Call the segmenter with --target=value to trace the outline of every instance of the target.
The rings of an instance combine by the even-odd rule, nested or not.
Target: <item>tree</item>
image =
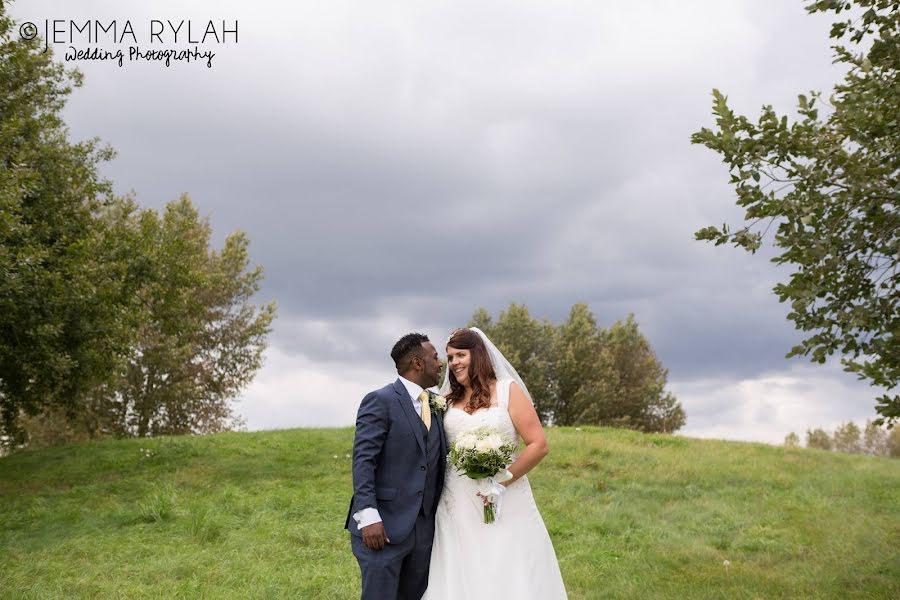
[[[495,323],[485,309],[477,309],[469,325],[480,327],[498,348],[515,367],[525,384],[534,401],[536,411],[542,422],[547,422],[551,414],[553,394],[551,348],[554,335],[553,326],[547,321],[541,321],[531,317],[526,306],[511,303],[508,309],[501,312]]]
[[[879,456],[888,456],[887,445],[887,432],[877,424],[868,419],[863,434],[863,451],[868,454]]]
[[[542,422],[558,425],[600,424],[638,429],[643,431],[672,432],[683,426],[687,417],[674,395],[665,391],[667,371],[656,357],[647,339],[641,334],[633,317],[615,324],[607,331],[599,329],[587,305],[580,303],[573,306],[566,321],[556,327],[547,320],[533,319],[525,306],[514,303],[494,322],[487,310],[477,309],[468,326],[478,326],[488,335],[516,368],[530,391]]]
[[[72,144],[60,113],[73,87],[81,85],[81,75],[53,62],[51,52],[43,53],[39,40],[28,42],[17,39],[15,25],[0,3],[0,445],[18,445],[25,440],[19,422],[22,417],[52,411],[70,416],[80,413],[83,395],[113,372],[128,345],[130,316],[133,306],[121,276],[123,265],[110,255],[110,245],[103,229],[96,227],[98,212],[111,201],[111,187],[98,173],[98,164],[113,157],[112,150],[102,147],[96,139]]]
[[[863,448],[861,438],[861,432],[858,426],[851,421],[838,427],[835,431],[833,436],[834,440],[833,448],[839,452],[852,453],[863,453]]]
[[[785,438],[784,442],[784,446],[788,448],[798,448],[800,445],[800,440],[798,435],[794,432],[790,432]]]
[[[493,322],[492,316],[485,308],[477,308],[468,324],[468,327],[477,327],[486,333],[490,337],[488,332],[492,332]]]
[[[260,368],[266,338],[275,315],[274,303],[258,308],[248,301],[259,288],[262,268],[248,269],[248,239],[241,231],[228,236],[220,253],[209,249],[210,228],[207,219],[201,219],[186,194],[178,200],[168,204],[161,218],[152,210],[140,211],[131,203],[109,217],[131,228],[139,251],[134,254],[144,269],[143,284],[137,294],[142,304],[136,341],[118,376],[98,391],[96,404],[115,434],[139,436],[214,432],[229,428],[233,418],[230,402]]]
[[[807,429],[806,436],[806,446],[809,448],[814,448],[831,451],[832,447],[832,438],[825,430],[818,428],[811,431]]]
[[[888,430],[869,419],[863,431],[855,423],[849,422],[842,424],[831,435],[823,429],[807,430],[807,447],[831,450],[847,453],[863,453],[876,456],[893,457],[900,457],[900,428],[895,427]],[[787,439],[796,434],[791,433],[785,440],[785,446],[790,445]]]
[[[624,322],[618,321],[604,332],[598,372],[603,373],[612,384],[609,388],[608,395],[599,399],[600,423],[615,424],[647,432],[656,431],[670,433],[682,428],[686,421],[686,414],[674,395],[665,391],[668,372],[656,356],[648,340],[640,331],[634,316],[630,314]]]
[[[895,427],[889,431],[886,444],[887,448],[887,456],[894,457],[900,458],[900,427]]]
[[[14,34],[15,26],[0,1],[0,446],[23,445],[29,433],[45,444],[105,434],[136,435],[218,431],[233,421],[229,402],[257,371],[274,314],[273,303],[257,309],[248,299],[259,289],[262,268],[248,269],[247,236],[239,232],[228,237],[220,253],[209,249],[210,230],[186,197],[170,204],[161,218],[153,211],[140,211],[133,199],[113,197],[110,183],[99,176],[98,165],[114,154],[94,140],[72,144],[60,113],[73,86],[81,85],[81,75],[53,62],[51,52],[43,53],[41,40],[21,41]]]
[[[598,362],[600,358],[602,343],[595,319],[586,304],[579,303],[572,306],[567,320],[557,327],[552,350],[556,368],[554,378],[557,382],[552,412],[554,425],[565,426],[592,422],[599,423],[601,412],[597,402],[600,397],[611,397],[616,380],[614,372],[603,373],[604,377],[598,371]]]
[[[843,46],[835,46],[835,61],[848,67],[847,74],[827,101],[817,92],[799,96],[799,120],[793,123],[765,105],[756,124],[732,112],[724,95],[714,89],[715,131],[703,127],[691,140],[721,154],[730,171],[739,206],[745,209],[746,225],[703,228],[695,234],[697,239],[732,244],[754,253],[775,224],[774,247],[781,251],[772,261],[797,267],[788,281],[773,288],[780,301],[791,303],[788,319],[809,336],[786,356],[806,355],[819,364],[838,351],[846,370],[890,391],[900,382],[900,282],[897,271],[900,252],[900,4],[897,0],[818,0],[807,5],[807,12],[852,12],[847,20],[834,23],[830,36],[838,41],[846,36],[861,50],[856,53]],[[900,395],[885,394],[877,399],[878,423],[900,420]]]

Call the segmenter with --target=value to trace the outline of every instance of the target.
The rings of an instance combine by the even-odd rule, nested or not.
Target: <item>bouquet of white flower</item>
[[[514,444],[505,443],[498,430],[488,427],[482,427],[460,435],[451,448],[448,459],[451,465],[471,478],[477,480],[484,480],[483,490],[477,494],[484,500],[484,523],[488,524],[493,523],[499,510],[499,499],[505,488],[499,484],[511,478],[512,474],[506,469],[516,448]]]

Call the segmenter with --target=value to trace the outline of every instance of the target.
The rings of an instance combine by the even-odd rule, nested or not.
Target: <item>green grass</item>
[[[360,576],[343,525],[351,489],[349,472],[353,430],[298,430],[96,442],[0,457],[0,597],[13,599],[198,598],[218,599],[356,598]],[[900,598],[900,461],[811,450],[651,435],[601,428],[549,429],[551,453],[529,478],[553,540],[570,598],[651,599]]]

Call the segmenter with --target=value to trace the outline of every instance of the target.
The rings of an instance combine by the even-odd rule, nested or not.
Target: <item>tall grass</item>
[[[0,458],[0,596],[13,599],[102,598],[355,598],[359,592],[359,574],[343,525],[351,490],[349,470],[353,431],[300,429],[210,436],[91,442]],[[651,598],[849,598],[900,599],[900,461],[803,449],[649,435],[603,428],[549,429],[551,453],[529,477],[557,553],[570,598],[646,599]]]

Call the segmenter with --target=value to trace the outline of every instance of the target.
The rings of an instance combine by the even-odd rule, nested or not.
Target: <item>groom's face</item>
[[[422,342],[423,351],[422,356],[424,365],[423,378],[428,382],[428,387],[438,385],[441,366],[441,362],[438,354],[431,342]]]

